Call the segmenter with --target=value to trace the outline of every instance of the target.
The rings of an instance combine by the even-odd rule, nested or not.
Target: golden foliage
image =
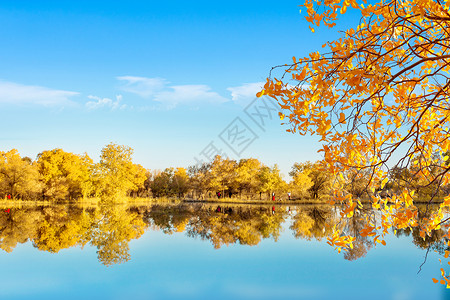
[[[303,134],[311,133],[320,136],[326,171],[336,175],[337,183],[333,202],[342,206],[341,218],[351,218],[361,210],[361,204],[353,197],[363,188],[368,191],[374,208],[380,210],[382,222],[378,227],[367,220],[364,233],[373,237],[374,243],[385,244],[384,237],[390,228],[420,228],[421,237],[431,236],[445,221],[442,210],[449,205],[450,197],[446,197],[439,210],[419,222],[417,208],[413,202],[415,189],[428,189],[426,201],[431,203],[446,190],[450,182],[450,169],[447,161],[450,148],[450,76],[450,41],[448,29],[450,25],[450,2],[427,0],[390,1],[368,4],[364,1],[348,0],[333,0],[329,1],[307,0],[303,5],[306,9],[306,20],[311,23],[311,30],[322,24],[332,28],[336,23],[338,12],[344,15],[349,7],[362,13],[358,27],[347,30],[339,39],[327,42],[324,46],[328,51],[323,53],[313,52],[306,57],[293,59],[293,63],[284,67],[282,76],[278,78],[268,78],[263,90],[258,95],[266,95],[277,99],[290,126],[288,131]],[[415,175],[402,181],[398,193],[391,198],[381,199],[375,192],[384,188],[390,177],[389,169],[412,169]],[[351,249],[354,237],[335,228],[333,235],[329,238],[329,244],[340,250]],[[349,191],[344,187],[349,175],[360,185],[358,190]],[[443,272],[443,282],[448,285],[449,277]]]

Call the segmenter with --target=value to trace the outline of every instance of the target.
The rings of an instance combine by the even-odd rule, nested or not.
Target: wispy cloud
[[[207,85],[171,85],[167,80],[160,78],[150,78],[130,76],[122,76],[116,78],[124,83],[123,84],[120,90],[136,94],[144,98],[147,98],[160,103],[171,109],[179,104],[190,105],[204,103],[222,103],[230,100],[215,92]]]
[[[151,78],[132,76],[120,76],[116,78],[121,81],[122,81],[123,85],[121,86],[121,90],[132,93],[136,94],[144,98],[148,98],[153,96],[164,89],[169,82],[162,78]]]
[[[233,101],[238,104],[241,105],[246,105],[256,97],[256,93],[260,91],[263,88],[264,84],[263,82],[257,82],[253,83],[246,83],[240,86],[232,87],[227,88],[227,90],[231,92],[231,96]]]
[[[155,95],[154,100],[161,103],[165,103],[171,105],[181,104],[204,103],[220,103],[230,101],[226,98],[221,96],[217,93],[211,90],[210,86],[204,85],[179,85],[177,86],[171,86]]]
[[[123,109],[127,108],[127,105],[123,104],[121,106],[120,102],[123,98],[122,95],[117,95],[115,101],[109,98],[103,98],[91,95],[88,96],[88,98],[94,101],[89,101],[85,104],[88,109],[91,110],[99,109],[104,108],[109,108],[113,110],[118,109]]]
[[[79,95],[79,93],[70,91],[58,90],[40,86],[26,85],[5,81],[0,81],[0,103],[19,104],[23,105],[26,104],[31,104],[47,106],[59,106],[72,105],[75,103],[69,98]]]

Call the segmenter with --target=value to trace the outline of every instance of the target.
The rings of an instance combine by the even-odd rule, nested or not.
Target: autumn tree
[[[358,198],[368,197],[372,194],[368,189],[368,185],[371,175],[370,171],[366,169],[359,170],[353,169],[349,169],[344,173],[345,175],[344,177],[346,181],[344,184],[346,192],[350,193],[353,197]]]
[[[220,191],[224,197],[225,190],[232,193],[235,188],[236,190],[236,170],[237,164],[235,160],[227,159],[229,158],[223,159],[221,156],[217,155],[212,163],[210,171],[211,175],[211,182],[210,180],[211,189],[216,191]]]
[[[100,162],[97,166],[96,175],[98,179],[100,194],[111,199],[118,197],[125,196],[130,192],[138,189],[143,186],[146,179],[146,170],[141,165],[135,164],[132,162],[133,149],[127,146],[110,143],[102,149]]]
[[[154,172],[150,171],[151,170],[145,170],[145,179],[143,184],[141,185],[136,189],[130,192],[130,196],[135,197],[150,197],[151,195],[151,185],[153,181],[154,177]]]
[[[95,193],[94,175],[95,169],[95,165],[92,159],[85,153],[79,156],[81,162],[79,165],[80,170],[79,175],[78,189],[83,198],[87,198],[91,196]]]
[[[150,185],[153,195],[158,197],[165,196],[175,196],[181,198],[185,195],[189,188],[189,177],[185,168],[166,168],[164,171],[154,176],[154,178]]]
[[[291,172],[288,174],[294,179],[294,183],[296,182],[298,187],[308,188],[306,190],[310,193],[310,197],[316,199],[320,196],[328,194],[330,186],[331,180],[331,174],[326,170],[322,168],[319,162],[314,163],[308,162],[301,163],[295,163],[292,167]]]
[[[287,189],[287,185],[282,178],[278,166],[275,164],[272,168],[265,166],[261,167],[258,173],[259,184],[259,188],[260,192],[264,193],[268,193],[270,199],[270,195],[275,192],[283,192]]]
[[[172,189],[174,193],[179,197],[177,198],[182,198],[186,194],[189,189],[189,178],[187,172],[185,168],[183,168],[179,167],[175,169],[174,174],[172,180]]]
[[[0,151],[0,194],[4,195],[8,194],[12,196],[12,198],[27,198],[32,197],[39,193],[42,187],[39,181],[39,174],[36,167],[28,157],[22,158],[16,149],[13,149],[7,152]]]
[[[206,193],[210,190],[211,182],[211,175],[210,171],[211,165],[210,163],[202,163],[204,164],[191,166],[188,169],[189,185],[193,193],[193,196],[198,198],[204,199]]]
[[[240,196],[242,196],[242,192],[245,191],[249,195],[253,195],[257,190],[260,182],[259,179],[258,174],[262,165],[260,161],[254,158],[250,158],[248,159],[241,159],[238,164],[236,171],[237,174],[236,179]]]
[[[384,1],[369,4],[365,1],[349,0],[334,0],[328,1],[306,0],[303,6],[312,31],[321,24],[331,28],[336,24],[338,13],[345,14],[349,7],[360,12],[361,18],[357,26],[346,31],[338,38],[323,45],[324,50],[313,52],[305,57],[294,57],[292,63],[274,68],[259,96],[266,95],[277,99],[283,112],[279,117],[287,119],[290,132],[317,134],[323,143],[324,168],[339,178],[349,169],[368,171],[367,190],[373,191],[384,186],[388,180],[389,170],[393,168],[414,168],[422,186],[434,186],[435,191],[425,199],[430,203],[436,202],[440,189],[449,183],[450,175],[447,154],[450,148],[450,99],[449,95],[450,89],[450,42],[448,30],[450,23],[449,2],[429,0]],[[450,195],[445,195],[439,209],[427,219],[418,220],[418,209],[414,204],[414,191],[409,184],[403,183],[400,194],[389,198],[372,197],[372,206],[380,211],[383,222],[378,234],[373,234],[378,230],[367,221],[362,233],[373,237],[374,243],[384,243],[383,237],[391,226],[402,228],[418,227],[421,237],[430,236],[445,220],[441,209],[450,206]],[[334,201],[342,205],[343,218],[353,217],[361,207],[350,193],[338,187],[334,192]],[[349,249],[353,239],[336,229],[328,242],[340,249]],[[441,282],[450,286],[450,278],[445,274]],[[388,201],[395,203],[393,207],[385,206]],[[345,185],[345,179],[341,177],[340,185]],[[279,76],[273,74],[281,70]]]
[[[309,197],[309,189],[312,185],[312,181],[310,177],[308,176],[308,172],[295,172],[292,177],[292,181],[289,184],[289,189],[292,193],[292,199]]]
[[[37,164],[38,168],[44,187],[44,195],[46,198],[60,200],[71,199],[75,199],[88,196],[92,189],[91,181],[92,161],[87,155],[88,154],[80,155],[75,154],[59,149],[44,151],[38,155]]]

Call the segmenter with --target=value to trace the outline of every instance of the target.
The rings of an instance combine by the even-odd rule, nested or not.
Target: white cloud
[[[120,88],[124,91],[136,94],[144,98],[148,98],[160,103],[169,108],[172,108],[179,104],[191,105],[201,103],[220,103],[230,101],[228,99],[211,90],[211,88],[207,85],[170,85],[167,80],[160,78],[151,78],[128,76],[117,77],[118,80],[125,81],[124,85]]]
[[[169,82],[162,78],[151,78],[131,76],[121,76],[116,79],[126,82],[121,86],[121,90],[132,93],[136,94],[144,98],[152,97],[153,96],[164,89]]]
[[[264,82],[256,82],[254,83],[246,83],[240,86],[227,88],[227,90],[231,92],[231,96],[233,101],[238,104],[242,105],[246,105],[247,104],[251,101],[256,98],[256,93],[262,90],[263,86],[264,86]]]
[[[212,91],[210,87],[206,85],[179,85],[177,86],[171,86],[155,95],[154,100],[163,103],[171,105],[175,105],[180,103],[182,104],[205,103],[203,102],[214,103],[220,103],[225,102],[230,100],[221,96],[217,93]]]
[[[80,94],[77,92],[51,89],[46,87],[27,85],[4,81],[0,81],[0,103],[23,104],[32,104],[48,106],[61,106],[74,104],[74,102],[70,100],[70,98]]]
[[[227,88],[231,93],[233,102],[234,101],[238,101],[242,99],[243,98],[255,98],[257,93],[262,90],[264,86],[264,82],[256,82],[254,83],[246,83],[240,86]]]
[[[96,96],[90,95],[89,94],[88,98],[95,101],[89,101],[85,104],[88,109],[91,110],[99,109],[104,107],[113,109],[113,110],[118,108],[123,109],[127,107],[125,104],[121,105],[120,102],[123,98],[122,95],[117,95],[115,101],[109,98],[101,98]]]

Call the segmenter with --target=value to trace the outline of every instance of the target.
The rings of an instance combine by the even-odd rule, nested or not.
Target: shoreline
[[[246,204],[247,205],[281,205],[285,206],[306,205],[329,205],[329,201],[324,199],[319,199],[315,200],[311,199],[297,200],[283,200],[279,201],[265,200],[248,200],[232,198],[218,199],[186,199],[164,198],[127,198],[122,201],[113,202],[114,205],[161,205],[165,204],[169,205],[188,204],[201,204],[234,205]],[[98,198],[85,199],[68,201],[62,201],[40,200],[35,201],[31,200],[0,200],[0,207],[4,207],[41,206],[66,205],[78,205],[82,207],[91,207],[99,205],[100,199]],[[442,203],[443,199],[434,199],[431,203],[427,200],[415,200],[414,203],[419,205],[430,204],[434,205]],[[360,200],[362,204],[369,204],[372,202],[368,199]]]

